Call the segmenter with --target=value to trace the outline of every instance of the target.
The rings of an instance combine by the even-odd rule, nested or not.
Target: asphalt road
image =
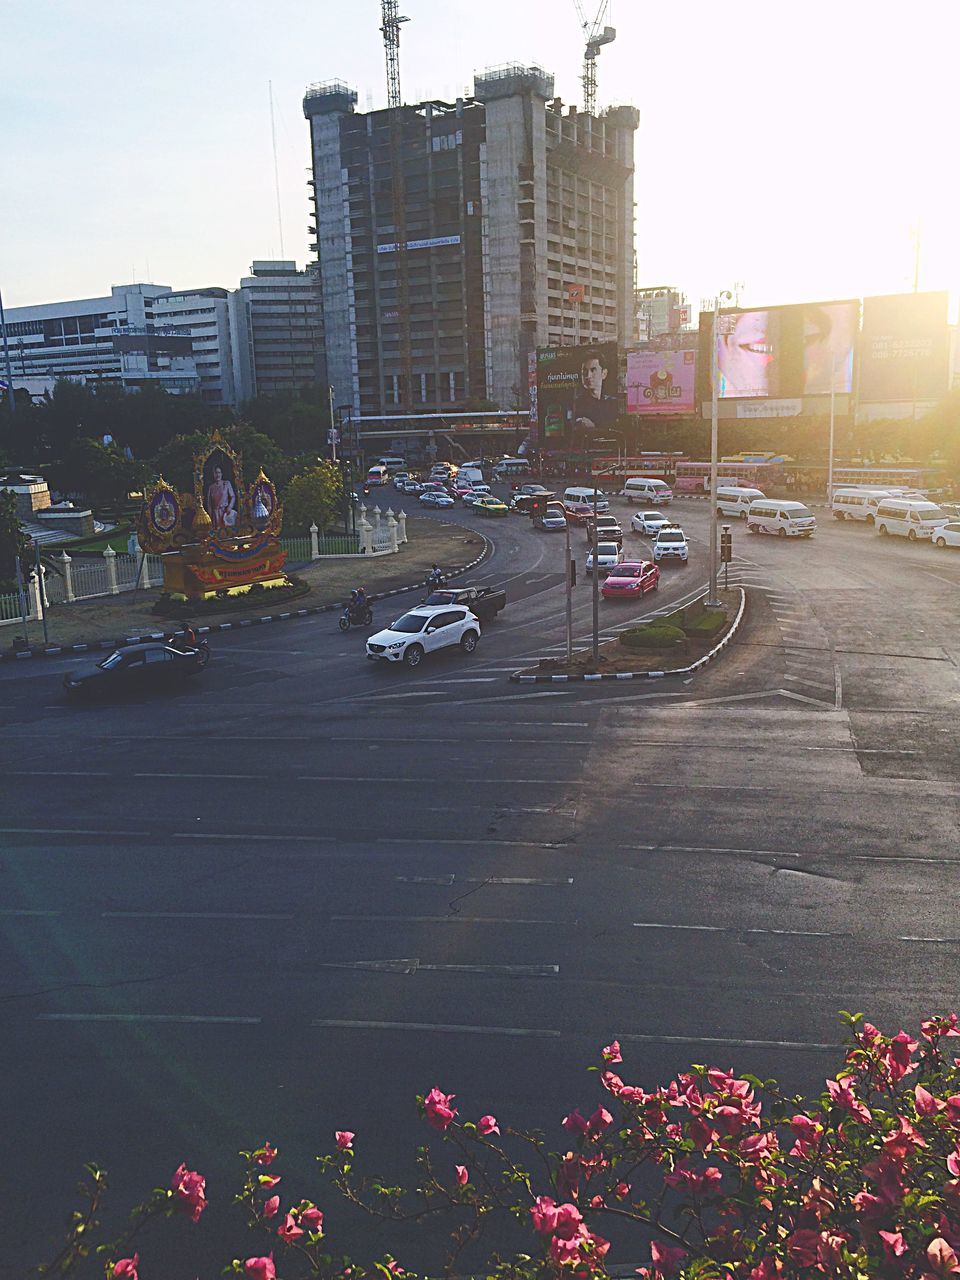
[[[462,517],[493,536],[495,553],[472,580],[506,586],[511,603],[473,655],[433,654],[416,672],[366,662],[361,633],[339,634],[332,615],[216,637],[209,670],[182,691],[123,704],[66,706],[58,686],[74,660],[37,661],[0,669],[3,757],[0,797],[0,1003],[5,1050],[4,1137],[16,1160],[0,1228],[0,1276],[50,1255],[84,1160],[110,1168],[118,1207],[166,1180],[181,1160],[207,1173],[212,1207],[200,1231],[178,1233],[164,1276],[208,1275],[243,1243],[227,1208],[239,1150],[269,1139],[281,1148],[288,1195],[312,1194],[311,1155],[349,1127],[374,1166],[396,1171],[423,1134],[412,1099],[435,1084],[457,1094],[463,1115],[543,1126],[560,1146],[559,1119],[574,1105],[594,1107],[595,1078],[583,1072],[613,1035],[625,1046],[624,1078],[650,1087],[693,1061],[714,1061],[813,1090],[837,1061],[838,1008],[860,1009],[889,1030],[957,1004],[958,906],[957,738],[960,557],[825,520],[812,543],[750,537],[738,529],[732,579],[750,586],[749,628],[727,657],[692,680],[516,687],[509,672],[564,646],[563,535],[537,533],[523,520]],[[689,568],[666,567],[661,589],[638,606],[602,605],[604,632],[703,587],[710,515],[705,503],[676,504],[693,550]],[[327,1202],[331,1247],[358,1246],[356,1225]],[[576,589],[576,637],[589,639],[590,585]],[[402,596],[377,607],[377,626],[407,607]]]

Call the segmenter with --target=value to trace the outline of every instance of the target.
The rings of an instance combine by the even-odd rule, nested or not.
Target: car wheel
[[[468,654],[473,653],[477,646],[478,638],[477,633],[473,631],[468,631],[461,637],[460,646],[463,651]]]
[[[888,531],[885,525],[881,524],[878,529],[879,536],[883,537],[888,536]]]
[[[875,524],[875,518],[873,514],[868,514],[866,518],[868,522],[871,526]]]
[[[759,531],[759,526],[753,523],[748,523],[748,531],[752,534],[757,534]]]
[[[839,521],[843,521],[845,518],[845,512],[837,510],[833,513],[835,518]]]
[[[917,535],[915,529],[909,529],[908,532],[908,541],[916,541]]]
[[[658,589],[659,585],[659,577],[653,581],[650,589],[654,591]]]
[[[939,549],[944,549],[946,546],[946,540],[942,537],[937,537],[935,544]]]
[[[345,616],[341,616],[339,620],[339,628],[341,632],[345,632],[349,630],[350,624],[349,618]]]
[[[785,538],[787,535],[786,531],[783,527],[778,530],[778,537]]]
[[[748,519],[747,518],[747,513],[743,511],[742,510],[739,514],[739,519],[744,520]]]
[[[419,665],[424,655],[424,651],[422,645],[415,644],[408,647],[404,654],[404,661],[409,667],[414,668]]]
[[[716,510],[716,514],[718,518],[722,518],[724,514],[723,510],[719,506]]]

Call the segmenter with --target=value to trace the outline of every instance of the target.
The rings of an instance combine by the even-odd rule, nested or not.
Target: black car
[[[193,648],[178,649],[164,642],[147,642],[119,648],[94,665],[69,672],[64,676],[64,688],[68,696],[74,697],[119,694],[129,691],[145,691],[177,681],[203,670],[209,659],[209,652],[205,643]]]

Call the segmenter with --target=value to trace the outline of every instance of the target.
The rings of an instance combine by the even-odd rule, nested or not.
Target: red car
[[[656,589],[660,579],[660,568],[649,561],[631,562],[627,561],[620,564],[611,570],[601,587],[602,595],[608,599],[640,599],[645,593]]]

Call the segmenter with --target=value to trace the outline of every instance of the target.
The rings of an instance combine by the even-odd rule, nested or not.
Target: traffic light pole
[[[592,655],[595,663],[599,660],[599,601],[600,597],[599,580],[598,549],[598,531],[597,510],[598,492],[595,482],[593,496],[593,527],[592,546],[593,550],[592,559],[592,602],[593,606],[592,615]]]
[[[565,515],[566,529],[566,639],[567,651],[566,655],[568,665],[572,663],[573,649],[572,595],[573,583],[573,562],[571,552],[570,525]]]

